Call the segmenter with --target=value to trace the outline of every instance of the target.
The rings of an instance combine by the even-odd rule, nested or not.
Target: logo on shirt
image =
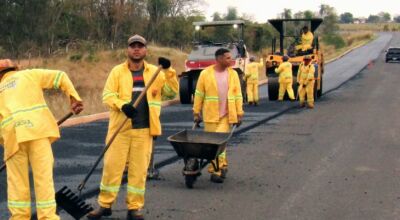
[[[29,120],[19,120],[21,121],[17,121],[15,124],[15,128],[19,127],[24,126],[27,128],[32,128],[34,126],[32,122]]]
[[[13,89],[17,87],[17,81],[16,79],[12,79],[12,80],[7,82],[3,85],[0,86],[0,93],[1,93],[6,90],[9,89]]]

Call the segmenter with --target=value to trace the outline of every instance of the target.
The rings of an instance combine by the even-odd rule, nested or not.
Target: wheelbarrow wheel
[[[192,189],[194,184],[197,179],[197,175],[185,175],[185,183],[187,188]]]

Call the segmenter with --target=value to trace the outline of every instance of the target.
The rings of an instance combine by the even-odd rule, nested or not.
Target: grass
[[[116,65],[126,60],[126,49],[121,50],[93,52],[81,54],[78,50],[58,57],[48,58],[38,58],[27,60],[21,60],[19,63],[23,69],[28,68],[35,68],[58,69],[66,72],[69,76],[83,100],[85,108],[81,115],[85,115],[107,111],[107,108],[102,103],[101,97],[104,84],[111,69]],[[168,57],[172,62],[178,74],[184,70],[184,64],[183,60],[187,59],[187,54],[175,49],[159,47],[151,44],[148,48],[148,54],[146,59],[149,63],[156,64],[159,56]],[[69,111],[69,102],[66,97],[57,91],[46,91],[46,99],[49,106],[56,118],[60,118]]]
[[[339,26],[341,31],[372,31],[376,32],[383,31],[400,31],[400,23],[366,23],[364,24],[340,24]]]

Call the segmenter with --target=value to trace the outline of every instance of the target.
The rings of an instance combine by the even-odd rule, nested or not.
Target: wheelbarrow
[[[236,128],[235,124],[229,133],[206,132],[201,130],[195,130],[195,126],[200,127],[195,123],[191,131],[186,129],[168,137],[168,140],[171,144],[179,157],[183,158],[185,166],[184,165],[183,174],[185,178],[185,183],[187,188],[193,188],[193,185],[197,179],[197,177],[201,175],[201,170],[210,163],[217,172],[220,169],[218,157],[226,149],[227,143],[232,136]]]

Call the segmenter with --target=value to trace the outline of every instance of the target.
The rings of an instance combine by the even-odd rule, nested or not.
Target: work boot
[[[254,102],[254,106],[258,106],[258,102]]]
[[[99,208],[90,212],[87,216],[88,219],[93,220],[98,220],[102,218],[104,216],[110,216],[112,215],[112,211],[111,208],[109,208],[99,207]]]
[[[220,176],[214,173],[212,175],[211,173],[210,180],[211,182],[218,183],[223,183],[224,181],[224,179]]]
[[[222,168],[221,171],[221,178],[225,179],[227,175],[228,171],[228,169],[226,168]]]
[[[249,104],[248,102],[249,106],[253,105],[253,102],[249,102]]]
[[[310,109],[314,109],[314,105],[308,105],[307,107]]]
[[[128,210],[127,215],[127,220],[144,220],[144,215],[141,209],[134,209],[132,210]]]
[[[299,108],[304,108],[305,106],[305,104],[304,103],[300,103]]]

